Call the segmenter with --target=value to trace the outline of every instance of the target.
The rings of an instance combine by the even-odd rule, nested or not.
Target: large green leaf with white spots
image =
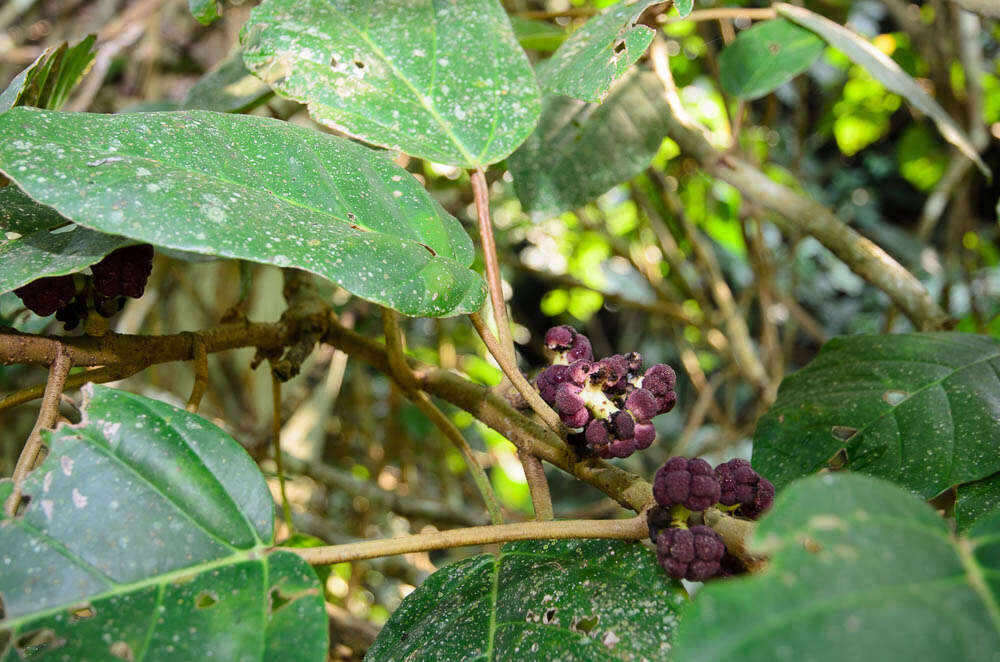
[[[504,545],[497,555],[480,555],[446,566],[432,575],[400,605],[369,650],[365,660],[486,660],[491,661],[549,659],[597,661],[612,660],[666,660],[681,606],[687,602],[683,587],[669,578],[656,562],[655,554],[639,543],[603,540],[520,541]]]
[[[14,186],[0,187],[0,293],[10,291],[42,277],[64,275],[79,271],[101,260],[104,256],[120,247],[135,242],[119,237],[96,232],[67,221],[53,209],[36,203]]]
[[[204,419],[160,402],[100,386],[89,386],[81,424],[64,425],[45,435],[50,454],[29,476],[23,493],[31,500],[15,517],[0,519],[0,590],[5,614],[0,623],[0,660],[18,660],[30,654],[46,659],[202,660],[208,651],[223,660],[325,660],[327,650],[327,623],[320,584],[313,570],[292,552],[271,552],[274,540],[274,505],[264,479],[250,457],[231,437]]]
[[[504,159],[531,133],[539,113],[539,91],[535,76],[498,0],[266,0],[253,11],[241,34],[245,63],[281,95],[307,104],[313,119],[368,142],[439,162],[466,167],[480,167]]]
[[[834,456],[849,469],[891,480],[929,499],[952,486],[984,478],[1000,470],[997,442],[1000,437],[1000,340],[986,336],[954,332],[848,336],[834,339],[825,345],[815,360],[782,381],[776,402],[759,421],[754,436],[753,465],[780,488],[796,478],[823,469]]]
[[[807,478],[786,489],[756,529],[750,548],[771,555],[766,571],[754,577],[708,583],[683,615],[674,651],[675,659],[687,662],[773,662],[777,660],[808,660],[812,662],[841,662],[845,660],[918,660],[922,662],[984,661],[994,659],[1000,647],[1000,511],[976,523],[964,537],[954,537],[945,521],[929,506],[905,490],[878,479],[846,473]]]
[[[393,164],[386,153],[374,151],[351,141],[272,119],[197,111],[111,115],[60,113],[17,108],[0,115],[0,169],[30,196],[84,227],[172,249],[303,269],[329,279],[354,294],[411,315],[446,316],[478,310],[484,294],[482,279],[468,268],[473,258],[472,243],[457,220],[442,209],[408,172]]]
[[[623,0],[594,17],[567,39],[551,57],[539,66],[539,79],[543,87],[559,94],[590,102],[602,101],[615,81],[643,54],[651,42],[655,33],[653,29],[636,23],[645,9],[663,0]]]

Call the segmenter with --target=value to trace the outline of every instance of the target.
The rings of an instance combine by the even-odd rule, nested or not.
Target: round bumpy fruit
[[[726,551],[724,543],[719,535],[708,526],[698,525],[689,529],[677,528],[668,528],[661,531],[656,540],[657,558],[661,566],[675,579],[686,579],[690,581],[704,581],[718,574],[720,570],[720,563]]]
[[[122,247],[107,255],[103,260],[91,266],[95,292],[107,298],[122,296],[137,298],[141,297],[152,269],[154,250],[150,244]]]
[[[747,460],[738,458],[721,464],[715,468],[715,474],[720,484],[720,493],[719,502],[727,506],[739,506],[735,513],[753,519],[757,518],[770,507],[774,499],[775,489],[772,483],[758,474]]]
[[[76,288],[73,275],[40,278],[13,291],[19,297],[27,308],[39,316],[44,317],[51,315],[71,302],[76,295]]]
[[[671,459],[660,468],[655,475],[653,491],[657,503],[666,508],[679,504],[693,511],[701,511],[718,503],[721,491],[720,485],[712,468],[706,461],[696,458],[675,457]]]

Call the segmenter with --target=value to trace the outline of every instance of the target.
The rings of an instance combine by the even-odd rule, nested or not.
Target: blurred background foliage
[[[640,350],[648,363],[669,362],[680,374],[676,411],[657,419],[659,440],[651,450],[617,462],[647,478],[671,454],[706,455],[715,461],[748,454],[755,421],[773,400],[780,379],[812,358],[826,339],[841,334],[906,331],[913,327],[888,301],[811,237],[781,235],[767,213],[732,187],[706,175],[656,126],[658,149],[643,172],[572,211],[555,215],[524,212],[504,163],[489,172],[499,250],[524,371],[533,374],[546,363],[540,338],[551,325],[569,323],[588,334],[598,355]],[[998,183],[987,181],[946,143],[929,120],[829,46],[805,73],[755,102],[728,99],[719,82],[719,55],[750,20],[684,20],[659,8],[643,20],[662,31],[673,75],[689,112],[710,129],[718,145],[731,145],[773,178],[818,200],[913,271],[965,331],[1000,335],[1000,228],[997,221]],[[282,392],[283,445],[303,462],[289,464],[289,493],[297,529],[334,543],[487,521],[461,456],[380,373],[322,346]],[[97,33],[97,59],[67,108],[101,113],[212,106],[241,95],[256,112],[320,129],[299,105],[265,95],[237,64],[234,75],[212,69],[230,54],[253,2],[226,3],[223,18],[207,28],[193,21],[183,0],[8,0],[0,11],[0,81],[9,81],[48,45]],[[1000,172],[1000,24],[984,20],[971,40],[961,38],[958,8],[948,0],[822,0],[803,4],[869,38],[923,86],[974,139],[994,173]],[[114,323],[120,333],[172,333],[215,325],[239,297],[240,266],[228,261],[189,261],[161,253],[144,298],[130,303]],[[335,565],[327,579],[336,658],[356,656],[403,598],[433,569],[469,549]],[[210,356],[210,385],[201,413],[230,431],[270,474],[271,383],[266,369],[249,370],[252,350]],[[404,321],[410,353],[493,387],[501,374],[464,319]],[[504,0],[531,60],[541,60],[607,0]],[[480,457],[511,519],[530,517],[532,505],[513,445],[463,412],[449,412]],[[453,167],[403,158],[403,164],[475,235],[469,175]],[[597,491],[550,469],[557,517],[612,516],[623,511]],[[191,365],[156,365],[120,386],[182,405],[192,381]],[[279,269],[254,265],[248,317],[273,322],[284,310]],[[37,412],[32,404],[1,412],[0,469],[7,476]],[[382,335],[377,308],[324,284],[344,321],[370,337]],[[59,328],[26,312],[13,294],[0,295],[0,324],[34,332]],[[39,367],[0,366],[0,393],[45,381]],[[718,7],[761,7],[762,2],[697,2],[695,11]],[[760,370],[735,357],[747,349]]]

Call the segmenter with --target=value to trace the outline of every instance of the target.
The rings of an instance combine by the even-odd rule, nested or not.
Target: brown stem
[[[540,521],[554,520],[554,512],[548,482],[544,472],[544,468],[540,460],[529,452],[518,450],[517,454],[524,471],[535,512],[535,518]]]
[[[368,541],[323,547],[305,548],[281,548],[297,554],[311,565],[326,565],[343,562],[430,550],[508,542],[518,540],[586,538],[622,539],[626,540],[641,539],[648,535],[645,515],[640,516],[622,520],[591,520],[537,521],[467,528],[420,534],[381,540]]]
[[[281,388],[282,382],[272,369],[271,373],[272,393],[272,407],[273,411],[272,422],[272,433],[273,449],[285,523],[290,533],[294,533],[294,525],[292,519],[290,505],[287,497],[283,456],[281,449],[281,415],[282,407]]]
[[[104,383],[124,379],[133,375],[142,370],[142,366],[119,365],[107,367],[96,368],[77,373],[68,377],[63,387],[64,391],[77,388],[88,382],[95,383]],[[47,384],[41,383],[10,394],[0,400],[0,411],[42,397]]]
[[[471,181],[477,213],[478,226],[484,257],[484,266],[491,304],[502,351],[510,357],[511,362],[516,362],[516,356],[510,330],[510,323],[507,315],[506,304],[503,294],[502,277],[498,261],[489,208],[489,192],[484,173],[480,168],[471,173]]]
[[[716,20],[746,18],[752,20],[767,20],[776,18],[777,14],[775,10],[767,8],[718,8],[692,11],[689,15],[683,18],[678,17],[672,18],[668,18],[667,23],[686,21],[696,22]]]
[[[20,503],[25,479],[35,466],[43,445],[41,430],[53,428],[57,418],[60,397],[72,363],[68,353],[64,351],[58,353],[50,368],[48,378],[39,413],[34,426],[16,464],[13,474],[13,489],[4,506],[8,516],[13,517]]]
[[[193,334],[192,344],[194,375],[194,381],[191,392],[186,407],[187,411],[193,413],[197,412],[201,401],[206,391],[209,376],[208,371],[207,353],[204,340],[197,334]]]

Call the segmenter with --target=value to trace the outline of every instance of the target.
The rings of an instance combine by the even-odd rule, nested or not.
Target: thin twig
[[[204,340],[197,334],[192,334],[192,351],[193,357],[194,379],[193,386],[186,407],[187,411],[193,413],[197,412],[201,401],[206,391],[209,377],[208,370],[208,366],[207,353]]]
[[[467,528],[419,534],[395,538],[313,548],[281,548],[298,555],[311,565],[324,565],[408,553],[465,546],[491,544],[522,540],[545,539],[592,538],[633,540],[644,538],[649,534],[645,514],[628,519],[618,520],[591,520],[537,521]]]
[[[396,380],[405,391],[416,389],[416,381],[406,361],[403,335],[400,328],[396,311],[382,306],[381,312],[387,352],[391,371]]]
[[[13,474],[13,490],[5,504],[5,509],[9,517],[14,516],[21,500],[24,482],[30,472],[35,466],[43,445],[41,431],[53,427],[57,419],[60,397],[72,364],[68,352],[63,351],[57,355],[51,366],[40,410],[34,426],[16,464]]]
[[[542,462],[529,452],[518,449],[517,456],[524,471],[535,512],[535,518],[540,521],[553,520],[555,516],[549,487]]]
[[[512,362],[517,362],[502,287],[502,277],[499,265],[489,208],[489,192],[484,172],[479,168],[471,173],[470,178],[474,195],[478,226],[484,257],[484,265],[489,293],[501,348],[510,358]]]
[[[743,18],[751,20],[769,20],[777,17],[777,11],[767,8],[718,8],[692,11],[685,17],[672,17],[667,19],[666,23],[685,22],[700,22],[704,21]]]
[[[502,351],[496,338],[491,332],[482,317],[478,312],[469,315],[470,320],[489,351],[517,391],[546,424],[555,432],[561,435],[565,433],[565,428],[556,412],[545,402],[517,368],[508,362],[508,357]]]
[[[484,500],[492,522],[500,525],[503,521],[502,511],[495,493],[483,468],[476,458],[472,450],[456,426],[438,407],[434,405],[423,391],[415,390],[409,393],[410,399],[445,435],[460,451],[468,464],[471,475]]]
[[[286,491],[285,473],[281,445],[281,408],[282,404],[281,391],[282,382],[272,369],[271,373],[273,418],[272,416],[272,432],[273,450],[280,490],[284,519],[290,533],[294,533],[294,526],[291,514],[291,510]]]
[[[88,370],[69,376],[62,389],[69,390],[77,388],[88,382],[101,384],[121,380],[131,376],[142,370],[141,366],[117,365]],[[8,395],[0,400],[0,411],[42,397],[45,391],[46,383],[34,385]]]

